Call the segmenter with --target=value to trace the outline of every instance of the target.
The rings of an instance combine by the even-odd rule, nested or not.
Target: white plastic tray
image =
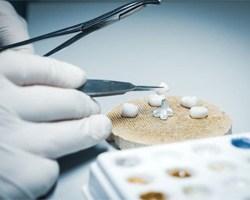
[[[199,139],[185,142],[134,149],[124,151],[110,152],[102,154],[98,157],[96,162],[91,165],[90,174],[88,185],[83,186],[83,193],[86,200],[99,200],[114,199],[112,200],[126,199],[130,200],[137,199],[150,199],[150,194],[157,199],[173,199],[177,200],[186,199],[205,199],[250,200],[250,133],[244,133],[220,137],[204,139]],[[231,144],[233,139],[235,145]]]

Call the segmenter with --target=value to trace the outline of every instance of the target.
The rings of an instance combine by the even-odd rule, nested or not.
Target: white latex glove
[[[0,199],[24,199],[26,200],[31,199],[35,199],[44,194],[55,184],[57,177],[59,173],[59,168],[57,162],[31,154],[21,150],[5,144],[0,143],[0,156],[1,160],[0,165]]]
[[[78,87],[83,84],[86,78],[84,72],[78,68],[66,63],[57,61],[53,59],[19,53],[10,51],[0,53],[0,162],[0,199],[34,199],[47,192],[49,188],[53,185],[58,175],[58,167],[56,162],[35,156],[21,151],[17,149],[13,151],[7,144],[50,158],[56,158],[86,148],[95,144],[106,137],[111,131],[111,122],[105,115],[92,115],[100,112],[99,105],[86,95],[73,89]],[[26,23],[18,16],[13,8],[7,2],[0,0],[0,46],[10,44],[28,39],[28,34],[26,28]],[[22,47],[14,49],[24,53],[32,53],[33,49],[31,45],[27,45]]]
[[[70,88],[78,88],[85,80],[85,73],[78,68],[66,63],[58,61],[54,59],[10,51],[0,53],[0,75],[0,101],[2,105],[0,105],[0,139],[6,143],[49,158],[56,158],[66,154],[81,150],[91,146],[99,142],[108,136],[111,131],[111,122],[105,115],[92,115],[100,112],[99,105],[87,95],[81,92]]]
[[[97,143],[108,135],[111,130],[111,121],[102,115],[97,115],[86,118],[91,115],[99,113],[100,109],[99,105],[88,96],[83,93],[73,89],[82,85],[86,81],[85,73],[78,68],[65,62],[61,62],[51,58],[47,58],[23,53],[32,52],[32,46],[27,46],[18,49],[21,53],[10,51],[5,51],[0,54],[0,120],[4,122],[0,124],[0,139],[7,143],[34,153],[50,158],[56,158],[66,154],[81,150]],[[0,40],[2,44],[6,45],[29,38],[26,27],[25,21],[21,19],[9,3],[0,0]]]
[[[17,14],[13,7],[7,2],[3,0],[0,0],[0,46],[3,46],[11,44],[22,41],[30,38],[27,30],[27,25],[25,20]],[[29,53],[33,53],[34,51],[32,45],[24,45],[26,46],[21,46],[14,49],[17,50],[21,50],[22,52]]]
[[[10,120],[16,117],[16,121],[19,121],[19,117],[17,117],[15,113],[13,116],[9,115],[3,116],[8,109],[3,106],[0,109],[0,199],[34,199],[48,192],[48,191],[55,182],[58,176],[59,168],[57,162],[33,155],[2,143],[4,140],[10,143],[14,142],[14,145],[18,146],[17,142],[18,138],[22,137],[18,129],[19,124],[10,122],[12,121]],[[0,0],[0,46],[6,45],[21,41],[29,38],[26,27],[26,22],[21,18],[17,14],[11,5],[7,2]],[[33,53],[33,49],[32,44],[13,49],[27,53]],[[36,141],[36,130],[32,133],[30,133],[30,138],[21,138],[22,141],[26,139],[27,141]],[[13,137],[15,135],[18,137],[13,141],[9,141],[12,139],[7,136]],[[3,97],[2,88],[0,85],[0,97]],[[0,63],[2,70],[6,63]],[[3,81],[1,74],[0,80]],[[11,60],[16,58],[12,57]]]

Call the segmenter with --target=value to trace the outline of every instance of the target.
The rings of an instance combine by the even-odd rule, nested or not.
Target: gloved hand
[[[96,114],[100,112],[100,108],[98,104],[88,96],[74,89],[83,84],[86,79],[84,72],[75,66],[49,58],[46,58],[26,53],[33,53],[33,48],[31,44],[15,49],[19,52],[9,51],[0,52],[0,143],[4,143],[8,146],[12,146],[49,158],[56,158],[91,146],[108,136],[111,131],[111,122],[105,115]],[[25,193],[30,191],[34,196],[30,198],[35,198],[45,193],[55,180],[58,173],[56,163],[34,156],[22,156],[18,153],[14,155],[7,153],[1,153],[0,149],[0,172],[5,172],[4,176],[0,175],[0,194],[10,198],[22,197],[24,189],[17,186],[15,182],[7,180],[6,177],[15,178],[26,188]],[[28,35],[25,23],[15,12],[15,11],[7,2],[0,0],[0,45],[6,45],[28,39]],[[43,170],[38,172],[36,168],[40,163],[47,175],[43,178]],[[24,173],[24,177],[17,177]],[[25,165],[28,169],[24,169]],[[41,190],[35,188],[40,188],[41,185]],[[10,171],[6,170],[8,167]],[[39,176],[40,172],[42,177]]]
[[[31,45],[17,49],[19,52],[15,52],[11,50],[0,53],[0,98],[2,113],[0,116],[2,123],[0,125],[0,136],[1,140],[7,143],[31,152],[50,158],[54,158],[86,148],[95,144],[106,137],[111,132],[111,124],[109,119],[102,115],[89,116],[100,112],[100,107],[95,101],[85,94],[74,89],[81,86],[86,80],[85,73],[77,67],[51,58],[47,58],[29,54],[27,52],[31,53],[33,49]],[[29,38],[25,21],[21,19],[10,4],[5,1],[0,1],[0,43],[6,45]],[[12,123],[3,123],[10,119]]]
[[[46,58],[38,56],[11,51],[0,52],[0,95],[0,101],[2,105],[0,105],[0,140],[6,143],[23,149],[30,152],[50,158],[56,158],[66,154],[81,150],[97,143],[101,140],[108,136],[111,131],[111,122],[105,115],[92,115],[100,112],[100,108],[98,104],[87,95],[72,88],[76,88],[83,84],[85,80],[85,73],[78,68],[72,65],[50,58]]]

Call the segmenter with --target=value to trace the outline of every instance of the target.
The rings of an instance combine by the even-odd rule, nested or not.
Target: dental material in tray
[[[198,139],[189,141],[170,144],[119,151],[105,153],[97,157],[97,161],[92,164],[88,184],[83,187],[83,193],[86,200],[107,200],[111,199],[115,200],[124,199],[132,200],[136,199],[149,200],[171,200],[194,199],[199,200],[204,199],[223,200],[221,199],[234,200],[250,200],[250,133],[244,133],[204,139]]]

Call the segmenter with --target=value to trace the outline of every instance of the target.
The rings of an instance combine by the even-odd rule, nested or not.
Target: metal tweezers
[[[113,95],[125,94],[126,92],[135,91],[148,91],[152,90],[156,88],[162,88],[159,86],[141,86],[135,85],[131,83],[127,82],[114,81],[108,80],[101,80],[91,79],[87,79],[87,80],[84,85],[79,88],[79,90],[87,94],[92,97],[110,96]]]
[[[78,33],[71,38],[66,41],[53,49],[43,56],[49,56],[63,49],[77,41],[83,37],[108,25],[119,21],[125,17],[128,16],[150,4],[159,4],[161,0],[138,0],[140,1],[135,1],[127,4],[111,11],[98,17],[88,21],[52,32],[36,37],[26,40],[12,44],[0,47],[0,52],[8,49],[13,48],[46,39],[65,35],[74,33]],[[91,96],[103,96],[121,94],[125,93],[127,91],[140,91],[151,90],[154,88],[159,88],[156,86],[135,86],[131,83],[115,81],[101,80],[89,80],[79,89],[84,92],[85,92]]]

